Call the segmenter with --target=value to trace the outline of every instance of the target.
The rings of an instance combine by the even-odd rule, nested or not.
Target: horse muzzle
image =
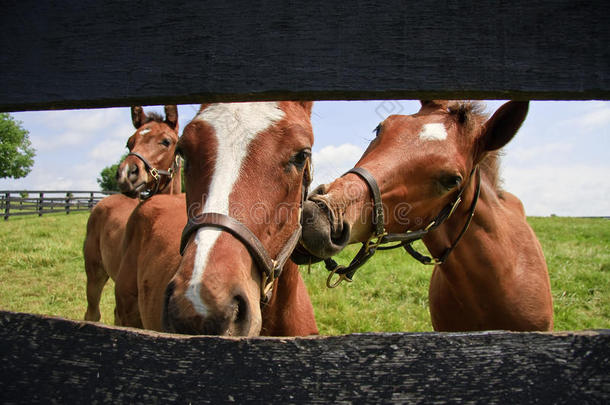
[[[168,286],[165,293],[164,306],[162,320],[163,330],[172,333],[195,335],[247,336],[258,335],[260,331],[261,322],[257,322],[251,310],[244,294],[237,293],[224,302],[206,306],[205,314],[198,313],[182,295],[176,294],[176,288],[173,280]]]
[[[119,189],[119,191],[129,197],[133,198],[138,196],[140,192],[144,191],[146,189],[148,177],[145,169],[136,162],[129,162],[125,161],[117,168],[117,182]]]
[[[338,253],[346,247],[350,239],[350,225],[345,221],[333,221],[330,216],[334,216],[331,209],[326,203],[321,200],[312,200],[311,197],[304,203],[302,215],[303,227],[301,241],[302,248],[303,248],[312,255],[320,259],[328,258]],[[311,193],[316,193],[317,189]]]

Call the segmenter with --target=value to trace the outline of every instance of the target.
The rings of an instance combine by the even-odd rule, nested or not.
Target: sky
[[[519,132],[505,148],[501,168],[504,189],[513,193],[523,201],[528,216],[610,216],[610,101],[535,101],[530,103],[529,114]],[[115,163],[127,150],[125,146],[127,138],[134,133],[129,108],[110,108],[104,109],[22,112],[12,114],[30,134],[30,138],[36,151],[35,164],[30,174],[22,179],[0,179],[0,190],[99,190],[96,179],[104,167]],[[353,166],[374,136],[373,129],[390,114],[412,114],[418,111],[420,102],[407,100],[377,101],[321,101],[314,104],[312,118],[315,140],[313,151],[314,185],[329,182]],[[199,105],[181,105],[179,109],[180,131],[195,116]],[[491,115],[504,101],[487,101],[487,110]],[[163,106],[149,106],[145,110],[163,113]]]

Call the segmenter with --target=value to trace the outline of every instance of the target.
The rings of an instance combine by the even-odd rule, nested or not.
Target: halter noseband
[[[189,219],[182,233],[180,247],[180,254],[184,256],[184,251],[192,234],[198,230],[205,227],[217,228],[232,235],[244,245],[257,265],[262,270],[261,287],[261,303],[266,304],[270,298],[274,281],[280,276],[284,266],[298,243],[302,234],[301,215],[302,205],[307,195],[308,187],[311,180],[311,164],[308,158],[304,172],[301,199],[299,209],[299,223],[296,230],[290,236],[275,259],[271,258],[263,244],[252,231],[241,222],[225,214],[210,212],[201,214],[193,218]]]
[[[386,233],[384,225],[384,215],[380,191],[377,183],[373,176],[365,169],[361,167],[354,168],[343,174],[354,173],[364,180],[370,191],[374,205],[372,223],[375,228],[374,232],[371,236],[362,246],[348,266],[341,266],[331,258],[324,260],[326,268],[331,272],[327,279],[327,287],[332,288],[336,287],[344,280],[351,282],[356,270],[366,263],[378,250],[388,250],[397,248],[402,246],[411,256],[423,264],[432,265],[444,263],[449,255],[456,246],[468,228],[473,217],[480,192],[480,184],[481,180],[479,168],[475,166],[472,170],[467,182],[461,189],[454,200],[446,205],[432,221],[423,229],[401,233]],[[467,221],[459,234],[451,246],[447,248],[439,258],[430,257],[420,253],[412,247],[412,243],[423,238],[428,233],[437,228],[451,216],[462,200],[462,195],[476,171],[477,181],[474,199],[469,210]],[[331,279],[336,273],[340,278],[332,284]],[[390,246],[380,246],[392,242],[399,242]]]
[[[141,160],[144,165],[145,169],[153,178],[155,182],[155,186],[154,190],[146,190],[149,192],[147,194],[139,193],[139,197],[141,200],[145,200],[162,191],[169,185],[173,177],[174,173],[180,169],[179,157],[177,155],[171,167],[167,170],[160,170],[152,166],[148,161],[148,160],[138,153],[134,152],[130,152],[127,156],[134,156]],[[164,183],[163,187],[160,188],[162,176],[167,177],[167,181]]]

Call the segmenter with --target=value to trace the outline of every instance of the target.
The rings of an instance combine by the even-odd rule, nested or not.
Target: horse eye
[[[457,187],[461,184],[462,180],[462,177],[458,175],[445,175],[447,176],[443,176],[440,180],[440,185],[441,183],[442,187],[448,190],[453,189]]]
[[[169,139],[166,138],[164,139],[159,143],[162,145],[166,147],[169,147],[171,143]]]
[[[308,149],[303,149],[294,155],[292,159],[292,163],[300,169],[304,166],[307,160],[311,155],[311,151]]]

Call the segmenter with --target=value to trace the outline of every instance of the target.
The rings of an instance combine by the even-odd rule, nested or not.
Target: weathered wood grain
[[[610,398],[610,331],[567,333],[419,333],[357,334],[337,337],[232,339],[215,337],[182,337],[99,326],[94,324],[0,311],[0,403],[100,403],[146,403],[171,402],[190,403],[263,401],[267,403],[406,402],[444,403],[448,402],[511,403],[607,403]]]
[[[74,0],[57,2],[3,1],[0,16],[0,110],[44,109],[246,100],[283,99],[497,98],[530,99],[610,99],[610,3],[606,1],[562,0],[535,0],[468,2],[457,0],[433,2],[390,0],[383,1],[333,2],[317,1],[299,2],[278,0],[249,2],[184,0],[171,2],[106,0]]]

